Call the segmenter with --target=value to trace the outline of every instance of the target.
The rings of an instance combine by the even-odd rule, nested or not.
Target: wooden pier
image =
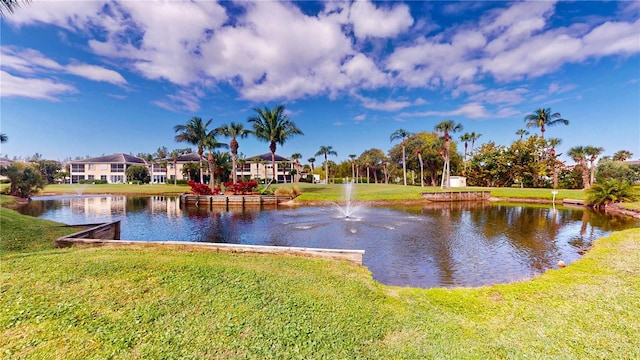
[[[181,205],[212,209],[217,208],[223,208],[228,210],[230,208],[241,208],[250,207],[254,208],[271,207],[276,207],[280,204],[292,200],[292,197],[288,196],[264,195],[202,195],[184,194],[180,196],[180,203]]]
[[[490,191],[449,191],[447,192],[424,192],[420,194],[425,198],[430,201],[437,202],[449,202],[472,201],[488,201],[490,197]]]

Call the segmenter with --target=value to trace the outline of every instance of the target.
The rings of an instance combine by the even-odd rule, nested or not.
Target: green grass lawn
[[[579,260],[560,270],[552,270],[530,281],[478,288],[440,289],[421,289],[384,286],[374,281],[366,268],[345,262],[276,255],[224,254],[196,251],[169,251],[161,249],[52,248],[55,237],[75,231],[51,222],[27,217],[0,207],[1,268],[0,277],[0,351],[5,359],[203,359],[274,359],[338,359],[498,359],[502,358],[587,359],[631,359],[640,357],[640,229],[627,230],[596,241],[594,248]]]
[[[363,201],[402,201],[423,200],[421,192],[440,192],[448,190],[437,187],[426,187],[394,185],[390,184],[354,184],[353,196],[356,200]],[[295,183],[297,184],[279,184],[278,187],[288,187],[297,186],[301,191],[301,195],[295,200],[300,202],[327,201],[339,201],[343,199],[343,190],[344,186],[339,184],[331,184],[327,185],[321,184]],[[465,187],[463,188],[452,188],[448,191],[490,191],[493,197],[504,198],[525,198],[553,200],[552,189],[489,188],[475,187]],[[559,190],[555,200],[560,201],[565,198],[578,199],[584,199],[585,195],[583,190]]]

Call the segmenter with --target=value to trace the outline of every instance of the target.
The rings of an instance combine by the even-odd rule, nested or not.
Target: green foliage
[[[138,165],[132,165],[125,170],[125,174],[129,182],[130,181],[137,181],[145,183],[149,183],[149,172],[146,166]]]
[[[624,180],[614,179],[592,184],[590,188],[586,190],[587,196],[586,203],[595,207],[603,207],[610,204],[620,202],[632,202],[640,200],[640,194],[638,194],[630,183]]]
[[[48,184],[54,183],[56,178],[56,174],[62,169],[61,163],[57,161],[51,160],[40,160],[35,163],[35,166]]]
[[[635,183],[640,182],[640,166],[630,164],[620,161],[602,160],[598,162],[596,173],[596,179],[600,182],[612,179],[617,179],[624,180],[630,183]]]
[[[7,192],[11,195],[23,198],[28,198],[36,193],[46,185],[46,181],[35,167],[18,163],[13,163],[7,167],[1,170],[3,175],[7,176],[11,182],[9,192]]]
[[[80,184],[106,184],[108,183],[107,180],[95,179],[82,179],[77,182]]]

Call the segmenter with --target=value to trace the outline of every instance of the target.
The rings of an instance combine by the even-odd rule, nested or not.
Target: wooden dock
[[[490,197],[490,191],[448,191],[446,192],[424,192],[420,194],[425,198],[430,201],[437,202],[450,202],[473,201],[488,201]]]
[[[292,197],[288,196],[264,195],[203,195],[184,194],[180,195],[180,205],[200,207],[205,207],[210,209],[217,208],[224,208],[228,210],[230,208],[241,208],[250,207],[254,208],[271,207],[275,207],[284,202],[292,200]]]

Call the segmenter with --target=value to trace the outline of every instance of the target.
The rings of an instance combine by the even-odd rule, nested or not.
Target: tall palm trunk
[[[233,183],[236,184],[237,182],[237,156],[239,145],[235,137],[231,140],[230,145],[231,154],[232,162],[232,171]]]
[[[403,182],[404,186],[407,186],[406,166],[406,156],[405,141],[403,141],[402,146],[403,167]]]
[[[276,142],[272,141],[270,144],[270,148],[272,160],[272,168],[273,182],[274,180],[277,184],[276,170],[275,165],[275,156],[276,146]]]
[[[212,191],[214,190],[215,186],[215,164],[214,157],[212,153],[209,153],[208,156],[209,171],[210,179],[210,187]]]

